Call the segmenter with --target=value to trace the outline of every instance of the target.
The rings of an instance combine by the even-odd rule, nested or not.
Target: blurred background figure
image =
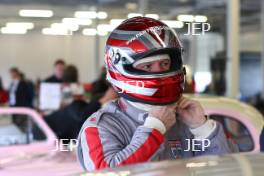
[[[7,104],[8,102],[8,93],[4,88],[2,83],[2,79],[0,76],[0,106],[3,106]]]
[[[27,87],[28,96],[28,100],[29,104],[33,107],[34,106],[35,90],[35,86],[33,82],[34,81],[29,80],[31,79],[26,78],[24,73],[20,71],[20,76],[22,81],[26,83]]]
[[[92,93],[92,97],[90,102],[87,102],[84,96],[84,92],[82,88],[78,81],[78,69],[73,65],[67,65],[64,71],[63,82],[63,91],[64,97],[71,97],[64,94],[67,94],[67,89],[69,94],[74,98],[69,104],[64,106],[59,110],[49,115],[45,116],[45,120],[58,137],[59,139],[76,139],[80,129],[81,129],[82,125],[89,116],[96,111],[101,108],[101,106],[109,101],[117,98],[117,94],[115,92],[106,82],[105,77],[106,73],[102,72],[98,79],[92,84],[93,86],[91,91]],[[67,140],[63,141],[67,144]]]
[[[260,93],[256,94],[257,95],[251,97],[248,99],[248,103],[252,104],[256,108],[264,115],[264,101],[261,93]]]
[[[186,76],[184,88],[184,93],[188,93],[192,94],[195,93],[195,81],[193,75],[193,73],[191,69],[188,65],[184,65],[186,72]]]
[[[79,76],[78,69],[73,65],[69,65],[65,67],[64,74],[62,80],[63,80],[62,91],[62,97],[63,97],[61,105],[63,107],[71,103],[75,100],[78,100],[83,98],[84,91],[83,87],[79,82]]]
[[[78,69],[73,65],[70,65],[66,66],[66,67],[63,72],[65,74],[62,74],[62,79],[63,83],[77,83],[79,82],[78,77],[79,77],[78,74]]]
[[[47,80],[46,78],[44,82],[55,83],[61,83],[63,80],[62,81],[64,73],[65,62],[61,59],[60,59],[56,61],[54,65],[54,74],[47,78]]]
[[[104,95],[107,90],[109,86],[109,84],[106,79],[106,71],[105,67],[102,67],[101,69],[101,73],[98,78],[98,79],[93,82],[92,84],[91,95],[91,99],[99,99]]]
[[[24,77],[22,73],[16,68],[14,67],[10,69],[10,76],[12,80],[9,90],[9,105],[13,107],[33,107],[33,103],[32,105],[33,100],[32,93],[29,85],[24,79]]]

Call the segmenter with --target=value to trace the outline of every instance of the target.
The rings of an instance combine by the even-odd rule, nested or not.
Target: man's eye
[[[151,66],[150,64],[148,65],[144,65],[143,68],[145,70],[150,70]]]
[[[160,65],[164,66],[168,66],[170,63],[168,62],[164,62]]]

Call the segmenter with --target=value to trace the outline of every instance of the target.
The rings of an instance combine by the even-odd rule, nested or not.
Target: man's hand
[[[163,123],[166,128],[166,130],[169,130],[176,122],[176,116],[175,105],[174,107],[172,106],[156,106],[150,110],[149,115],[150,116],[158,119]]]
[[[180,115],[180,120],[184,123],[190,128],[195,128],[199,127],[205,123],[206,121],[205,114],[203,109],[200,103],[196,101],[184,97],[180,97],[182,98],[177,102],[176,112]]]

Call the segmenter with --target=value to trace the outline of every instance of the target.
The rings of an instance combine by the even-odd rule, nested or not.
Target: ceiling
[[[108,14],[108,19],[102,20],[102,24],[112,18],[126,18],[128,12],[158,13],[161,19],[173,19],[175,20],[178,14],[195,14],[208,16],[209,22],[215,31],[221,31],[225,28],[226,12],[226,0],[0,0],[0,27],[9,21],[31,21],[35,23],[37,27],[36,29],[49,26],[52,22],[58,22],[65,17],[73,17],[74,12],[78,10],[91,10],[106,11]],[[241,26],[250,26],[250,29],[258,29],[260,22],[260,14],[261,0],[241,0]],[[54,11],[54,17],[46,19],[28,18],[26,19],[18,16],[18,11],[21,9],[49,9]]]

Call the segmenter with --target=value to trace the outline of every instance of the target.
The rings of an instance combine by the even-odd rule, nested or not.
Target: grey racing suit
[[[77,153],[79,161],[84,169],[89,171],[106,168],[126,165],[149,161],[156,161],[168,159],[186,158],[195,156],[215,154],[223,154],[231,152],[221,125],[217,122],[214,122],[216,126],[211,134],[206,138],[207,142],[205,147],[201,144],[205,144],[204,140],[194,140],[194,136],[186,125],[185,125],[178,120],[173,127],[164,134],[163,134],[157,129],[144,126],[145,119],[149,116],[146,112],[136,108],[130,104],[124,99],[121,98],[113,102],[110,102],[98,111],[93,114],[87,119],[79,133],[78,142]],[[194,143],[189,141],[196,141]],[[193,146],[195,143],[195,149]]]

